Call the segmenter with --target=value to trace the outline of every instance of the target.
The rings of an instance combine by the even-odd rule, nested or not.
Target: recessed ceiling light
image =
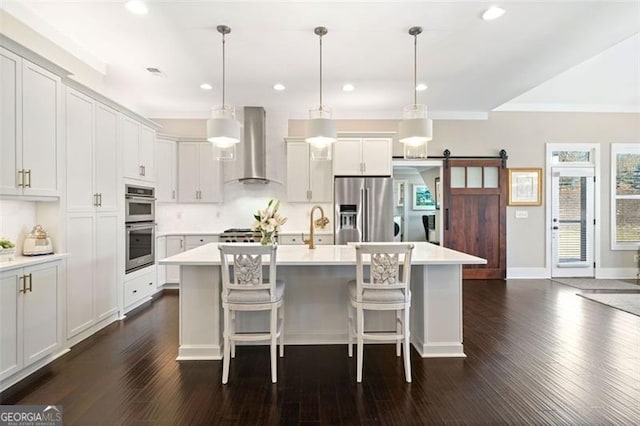
[[[204,83],[200,85],[200,88],[204,90],[212,90],[213,86],[207,83]]]
[[[283,84],[279,83],[275,84],[274,83],[273,89],[277,91],[284,91],[286,88]]]
[[[354,90],[355,88],[356,87],[352,84],[348,83],[343,85],[343,89],[342,90],[346,92],[350,92]]]
[[[485,20],[493,20],[498,18],[502,16],[505,12],[505,10],[497,6],[491,6],[482,14],[482,18]]]
[[[125,7],[132,13],[139,15],[144,15],[148,13],[148,9],[144,1],[140,0],[130,0],[125,3]]]
[[[418,91],[423,91],[427,90],[428,86],[426,84],[422,83],[418,84],[416,87],[417,92]]]

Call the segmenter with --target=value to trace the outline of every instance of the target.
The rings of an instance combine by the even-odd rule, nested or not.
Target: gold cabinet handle
[[[102,207],[102,193],[98,193],[98,199],[99,201],[98,206]]]
[[[24,187],[24,169],[22,169],[18,171],[18,187]]]
[[[32,275],[31,273],[27,276],[29,280],[29,292],[32,292]]]
[[[175,199],[176,197],[176,191],[174,190],[172,190],[172,199]]]
[[[25,284],[26,275],[25,277],[24,275],[19,277],[19,293],[26,293]]]
[[[23,186],[30,188],[31,188],[31,169],[28,170],[24,172],[25,177],[28,177],[28,182]]]

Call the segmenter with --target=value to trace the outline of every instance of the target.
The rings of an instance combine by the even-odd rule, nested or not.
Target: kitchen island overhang
[[[347,344],[347,309],[349,302],[347,282],[355,278],[356,251],[353,245],[319,246],[312,250],[303,245],[278,245],[277,268],[278,278],[286,281],[284,339],[285,344]],[[411,315],[411,342],[422,357],[465,357],[463,345],[462,288],[462,265],[487,264],[484,259],[424,242],[416,242],[412,258],[411,290],[412,294]],[[220,267],[219,243],[210,243],[161,260],[160,265],[181,265],[178,360],[218,360],[222,358],[222,333]],[[367,328],[384,330],[394,323],[393,313],[382,312],[365,318]],[[266,326],[265,319],[258,313],[237,318],[238,329],[256,330]]]

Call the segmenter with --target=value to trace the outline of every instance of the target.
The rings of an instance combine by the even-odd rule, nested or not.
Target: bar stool
[[[353,357],[353,338],[357,339],[357,383],[362,382],[363,359],[363,348],[364,340],[379,341],[396,341],[396,355],[400,356],[403,345],[405,377],[406,382],[411,382],[410,345],[410,309],[411,295],[410,291],[411,259],[414,244],[362,243],[355,245],[356,255],[356,280],[348,282],[350,301],[348,309],[349,332],[348,351],[349,357]],[[392,310],[396,311],[396,332],[365,332],[364,327],[364,310],[379,311]],[[365,256],[370,260],[370,266],[365,276]],[[402,265],[402,274],[400,275],[400,265]]]
[[[222,293],[224,350],[222,383],[226,385],[228,381],[230,358],[235,356],[235,341],[270,341],[271,367],[272,382],[277,383],[277,362],[276,351],[278,338],[280,345],[280,358],[284,355],[283,335],[284,309],[283,299],[285,286],[284,282],[276,279],[276,258],[277,246],[273,245],[245,244],[221,244],[219,247],[221,260]],[[269,311],[269,332],[237,333],[235,323],[236,312],[244,311]],[[264,279],[263,275],[263,267],[268,270]]]

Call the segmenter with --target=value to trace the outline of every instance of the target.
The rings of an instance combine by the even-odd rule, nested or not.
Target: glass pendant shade
[[[427,118],[427,107],[424,105],[410,105],[404,108],[404,119],[399,123],[398,134],[398,140],[404,144],[404,158],[426,158],[427,142],[431,141],[433,137],[433,124],[432,120]]]
[[[227,148],[240,142],[240,123],[235,118],[235,114],[233,108],[226,106],[224,107],[213,109],[213,117],[207,120],[207,140],[215,145],[219,148]]]

